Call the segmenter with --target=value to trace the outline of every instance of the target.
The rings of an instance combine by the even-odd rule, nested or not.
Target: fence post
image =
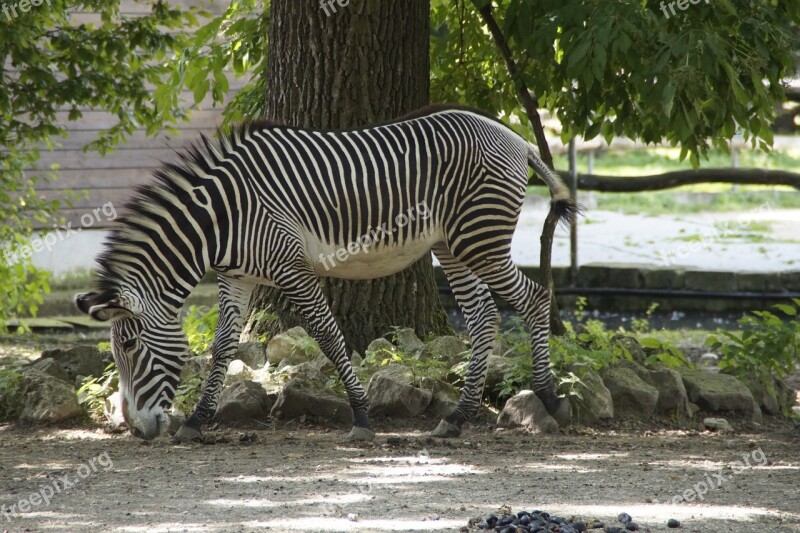
[[[577,217],[570,225],[570,283],[572,287],[577,287],[578,277]],[[577,202],[578,169],[577,168],[577,151],[574,135],[570,140],[568,145],[569,153],[569,166],[570,180],[569,184],[571,197]]]

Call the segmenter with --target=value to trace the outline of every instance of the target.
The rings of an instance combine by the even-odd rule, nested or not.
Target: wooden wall
[[[82,147],[97,138],[97,133],[117,123],[116,118],[111,114],[96,110],[85,110],[81,119],[69,123],[66,111],[58,115],[68,132],[68,137],[55,139],[58,146],[52,151],[44,150],[37,166],[42,172],[32,171],[31,174],[52,173],[56,179],[39,185],[37,189],[45,199],[62,199],[66,197],[65,191],[72,190],[80,195],[70,206],[62,206],[60,213],[74,227],[81,227],[80,216],[111,201],[119,214],[134,186],[147,183],[151,177],[151,172],[162,163],[177,160],[176,151],[180,151],[199,138],[200,134],[213,135],[222,121],[222,106],[213,107],[209,97],[204,100],[191,112],[189,120],[177,126],[178,134],[171,134],[165,131],[148,138],[144,129],[138,130],[114,151],[104,156],[96,152],[83,152]],[[147,12],[148,6],[144,3],[123,0],[121,13],[126,16],[134,16]],[[247,80],[235,79],[231,73],[229,77],[230,90],[225,100],[231,99]],[[83,23],[97,21],[99,17],[90,13],[79,13],[72,18]],[[91,228],[104,228],[110,225],[107,216],[96,217]],[[183,102],[193,103],[193,96],[188,91],[182,95]],[[172,0],[174,4],[190,5],[198,0]],[[49,171],[53,164],[58,165],[57,171]],[[225,9],[220,4],[216,4],[215,9]],[[52,223],[40,226],[52,227]]]

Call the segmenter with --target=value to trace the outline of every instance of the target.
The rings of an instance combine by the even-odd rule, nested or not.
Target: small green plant
[[[729,332],[720,330],[714,335],[709,336],[706,343],[712,350],[721,353],[719,369],[745,380],[756,380],[766,387],[769,392],[774,393],[774,385],[773,376],[781,378],[795,371],[800,359],[800,322],[797,317],[800,312],[800,299],[792,299],[790,304],[777,304],[772,306],[776,313],[766,310],[753,312],[741,318],[738,322],[743,331]]]
[[[638,339],[639,343],[650,353],[645,361],[645,364],[651,365],[657,362],[661,363],[670,368],[685,367],[692,367],[693,365],[686,357],[680,349],[670,342],[661,340],[654,337],[644,337]]]
[[[174,408],[186,414],[191,413],[199,400],[203,389],[203,379],[201,375],[197,374],[193,374],[182,380],[176,392],[173,404]]]
[[[22,363],[6,365],[0,367],[0,421],[6,421],[15,419],[20,413],[22,406]]]
[[[104,370],[103,374],[99,377],[88,377],[83,380],[81,385],[77,391],[78,400],[80,404],[91,418],[95,420],[101,420],[104,410],[105,400],[118,389],[118,369],[114,363],[110,363]]]
[[[183,324],[183,328],[187,335],[189,344],[190,350],[198,354],[207,352],[213,343],[215,331],[218,319],[218,304],[210,308],[198,306],[190,306],[187,311]]]
[[[652,302],[648,308],[645,313],[646,317],[644,318],[636,318],[631,321],[631,328],[634,332],[638,333],[642,333],[646,332],[650,330],[650,319],[659,306],[659,302]]]
[[[278,319],[277,315],[267,312],[263,308],[252,313],[249,320],[249,324],[247,329],[251,332],[256,331],[263,331],[267,322],[272,322]],[[261,333],[253,338],[254,341],[265,343],[269,340],[269,335],[266,333]]]

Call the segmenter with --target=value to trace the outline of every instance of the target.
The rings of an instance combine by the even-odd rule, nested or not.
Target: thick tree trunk
[[[271,0],[268,56],[269,64],[266,103],[267,118],[283,124],[322,129],[353,128],[398,117],[427,104],[429,91],[429,0],[406,0],[394,2],[371,0],[351,0],[343,7],[335,0],[321,4],[316,0]],[[323,289],[350,348],[362,352],[369,342],[390,332],[393,325],[412,327],[420,336],[451,331],[439,299],[429,254],[404,271],[389,277],[361,282],[328,278],[322,280]],[[264,310],[277,316],[277,321],[261,323],[252,332],[273,334],[286,328],[304,324],[294,308],[275,289],[259,288],[251,301],[253,310]]]

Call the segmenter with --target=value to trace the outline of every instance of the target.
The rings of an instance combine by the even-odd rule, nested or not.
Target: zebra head
[[[123,416],[134,436],[149,440],[160,434],[167,426],[167,411],[171,406],[180,377],[181,368],[189,349],[187,339],[176,317],[170,320],[169,314],[161,314],[150,308],[132,291],[125,289],[112,289],[99,293],[92,292],[75,295],[75,304],[79,310],[97,320],[111,322],[110,335],[113,356],[119,371],[119,380]]]

